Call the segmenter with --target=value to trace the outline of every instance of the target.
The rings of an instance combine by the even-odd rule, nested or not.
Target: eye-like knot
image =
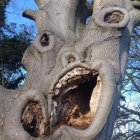
[[[44,33],[41,38],[40,40],[40,44],[41,42],[42,47],[48,47],[49,45],[49,43],[50,39],[48,34],[46,33]]]
[[[36,37],[36,38],[33,44],[36,49],[40,52],[42,53],[47,51],[51,49],[55,46],[55,37],[51,32],[45,31],[41,33]]]
[[[107,7],[109,8],[104,8],[99,12],[97,13],[95,17],[95,21],[99,26],[106,27],[114,27],[119,28],[124,27],[128,24],[129,20],[129,13],[124,9],[120,7]]]

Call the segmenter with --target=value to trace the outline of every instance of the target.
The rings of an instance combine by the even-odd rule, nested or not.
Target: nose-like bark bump
[[[62,61],[63,67],[67,67],[68,65],[79,61],[79,59],[78,55],[74,52],[65,52],[62,57]]]

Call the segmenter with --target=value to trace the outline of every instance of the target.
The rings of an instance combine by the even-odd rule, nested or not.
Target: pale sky
[[[26,24],[24,25],[28,24],[31,25],[29,24],[34,24],[34,22],[32,20],[22,17],[23,10],[24,11],[28,9],[34,9],[34,10],[38,9],[38,8],[35,2],[33,1],[35,0],[11,0],[8,6],[7,7],[6,12],[7,10],[7,20],[5,21],[9,22],[13,22],[19,24]]]

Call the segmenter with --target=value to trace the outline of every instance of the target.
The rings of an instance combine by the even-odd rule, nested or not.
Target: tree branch
[[[140,119],[140,112],[130,109],[129,109],[124,106],[120,106],[120,107],[128,112],[132,113],[130,114],[138,115]],[[140,124],[140,121],[139,122]]]
[[[49,1],[50,0],[35,0],[36,3],[40,9],[41,9],[46,6]]]
[[[133,86],[139,91],[140,91],[140,88],[136,83],[132,77],[127,71],[126,74],[131,82],[132,82]]]
[[[140,1],[138,0],[136,1],[132,1],[132,4],[135,8],[140,10]]]

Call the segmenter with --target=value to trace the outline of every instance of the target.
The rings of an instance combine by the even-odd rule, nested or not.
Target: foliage
[[[31,26],[30,28],[25,26],[26,25],[22,25],[19,27],[17,27],[16,24],[8,24],[10,25],[6,25],[3,29],[3,33],[2,31],[3,36],[1,40],[0,49],[0,84],[7,88],[11,88],[13,89],[18,88],[18,87],[23,81],[25,79],[26,73],[22,64],[21,65],[21,60],[25,51],[30,44],[33,38],[32,31],[33,33],[33,27],[31,31]]]
[[[5,10],[7,3],[8,5],[9,0],[0,0],[0,28],[4,26],[5,20]]]

